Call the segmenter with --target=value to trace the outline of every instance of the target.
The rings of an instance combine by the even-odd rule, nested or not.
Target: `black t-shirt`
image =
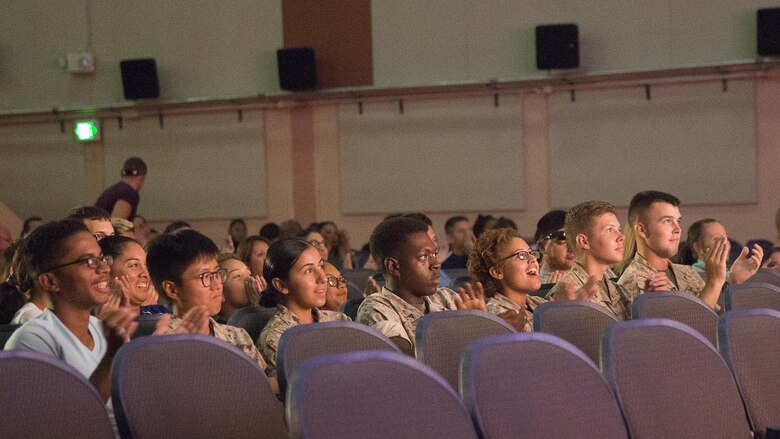
[[[138,192],[133,189],[129,184],[120,181],[116,184],[106,189],[100,196],[96,202],[95,206],[103,208],[110,214],[118,200],[123,200],[130,204],[131,210],[128,220],[132,222],[136,214],[136,209],[140,199]]]
[[[442,263],[441,268],[444,269],[463,269],[467,268],[468,255],[457,255],[453,253]]]

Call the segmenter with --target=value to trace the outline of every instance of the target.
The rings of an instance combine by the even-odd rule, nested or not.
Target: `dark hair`
[[[303,228],[297,220],[289,219],[282,222],[279,226],[279,233],[280,231],[279,239],[285,239],[292,238],[298,235]]]
[[[25,219],[23,223],[23,227],[21,232],[20,237],[24,237],[30,232],[31,224],[32,222],[37,221],[42,221],[44,220],[40,217],[34,216],[33,217],[29,217]]]
[[[490,215],[481,215],[481,214],[477,216],[472,228],[474,234],[477,238],[481,235],[489,221],[493,220],[495,218]]]
[[[181,220],[177,220],[168,224],[165,228],[163,232],[164,235],[170,234],[179,230],[184,229],[190,229],[193,227],[188,223]]]
[[[397,257],[402,248],[407,244],[408,237],[415,233],[427,233],[428,226],[423,222],[412,218],[404,217],[395,217],[383,221],[375,227],[370,237],[370,248],[371,254],[377,266],[381,272],[385,272],[384,260],[388,257]]]
[[[656,202],[662,202],[670,204],[676,207],[680,206],[680,200],[676,197],[670,194],[658,191],[649,190],[637,193],[632,198],[629,205],[628,214],[628,220],[624,227],[624,249],[623,262],[627,267],[627,262],[634,257],[637,249],[636,237],[634,231],[634,226],[642,215]]]
[[[295,238],[299,238],[306,239],[306,235],[307,236],[311,233],[317,233],[321,234],[321,230],[319,227],[315,226],[311,226],[301,231]]]
[[[244,220],[240,218],[235,219],[231,220],[229,227],[230,230],[235,224],[241,224],[245,226],[246,228],[246,224]]]
[[[455,216],[448,218],[446,222],[445,223],[445,233],[447,234],[451,234],[453,228],[458,222],[465,221],[469,221],[467,220],[469,219],[464,216]]]
[[[95,206],[82,206],[71,209],[67,214],[66,219],[73,219],[81,221],[88,220],[106,220],[110,221],[110,215],[107,211],[102,208]]]
[[[518,229],[516,223],[512,220],[506,217],[499,217],[492,228],[494,229],[503,228],[508,228],[513,229],[517,231]]]
[[[553,210],[548,212],[539,219],[536,226],[536,230],[534,236],[534,242],[540,242],[545,236],[558,230],[564,228],[566,212],[562,210]]]
[[[125,236],[117,235],[109,236],[102,239],[98,242],[104,255],[109,255],[116,259],[120,255],[127,244],[132,243],[139,244],[133,239]]]
[[[288,238],[276,242],[270,246],[265,259],[263,270],[263,276],[267,284],[267,288],[260,298],[260,305],[266,307],[274,307],[281,302],[282,294],[273,285],[273,279],[278,278],[285,282],[289,280],[289,275],[290,271],[300,257],[303,252],[309,248],[314,248],[308,241],[298,238]]]
[[[30,274],[28,253],[27,244],[27,237],[18,241],[18,245],[12,259],[13,274],[9,277],[8,282],[15,287],[21,292],[31,291],[31,296],[35,291],[35,283]]]
[[[408,214],[398,215],[404,217],[416,219],[423,222],[429,226],[433,227],[433,224],[430,218],[426,215],[422,213],[406,213]]]
[[[280,234],[280,227],[275,223],[271,222],[265,224],[260,228],[259,232],[259,236],[263,237],[270,241],[273,241],[279,238]]]
[[[9,324],[18,310],[25,304],[26,300],[24,296],[15,286],[8,282],[2,282],[0,285],[0,324],[4,325]]]
[[[33,231],[26,240],[25,247],[25,264],[29,271],[28,276],[36,282],[39,275],[54,266],[59,264],[67,251],[65,247],[65,241],[72,236],[80,232],[90,233],[82,221],[75,219],[66,219],[64,220],[56,221],[45,224]]]
[[[163,281],[180,281],[182,275],[192,264],[204,259],[217,259],[220,251],[211,239],[192,229],[183,229],[174,233],[164,234],[157,237],[149,243],[147,251],[147,265],[150,276],[158,292],[162,295],[164,291],[162,285]]]
[[[692,250],[695,243],[699,243],[705,225],[719,222],[715,219],[711,218],[707,218],[696,221],[689,226],[687,233],[686,241]]]
[[[256,242],[263,242],[271,246],[270,242],[265,238],[261,236],[256,235],[252,235],[247,237],[243,242],[241,242],[236,250],[236,254],[239,259],[246,264],[249,265],[249,261],[253,247]]]

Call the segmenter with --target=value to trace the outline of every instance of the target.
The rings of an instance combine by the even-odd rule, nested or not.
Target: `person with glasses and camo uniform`
[[[257,339],[257,343],[268,365],[265,373],[270,377],[277,377],[277,353],[279,340],[286,330],[296,325],[332,321],[349,321],[349,317],[341,313],[322,309],[327,302],[327,287],[332,281],[324,268],[326,262],[317,248],[308,241],[300,238],[290,238],[275,242],[270,248],[266,256],[263,275],[268,285],[267,289],[260,298],[260,305],[270,308],[276,307],[276,312],[266,325]],[[337,286],[340,279],[335,278]]]
[[[631,296],[625,287],[614,282],[604,273],[609,266],[622,260],[624,237],[620,230],[620,224],[616,216],[614,206],[604,201],[588,201],[575,206],[567,212],[564,227],[568,244],[574,249],[575,261],[571,269],[552,289],[548,295],[556,300],[575,299],[586,299],[604,307],[619,319],[630,319]],[[570,292],[579,288],[578,294],[574,295]]]

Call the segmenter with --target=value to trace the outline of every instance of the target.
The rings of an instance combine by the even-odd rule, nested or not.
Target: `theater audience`
[[[198,328],[198,333],[215,337],[239,348],[262,368],[266,369],[266,364],[250,336],[244,329],[218,323],[210,316],[215,316],[219,313],[223,299],[223,285],[227,277],[227,271],[219,266],[217,260],[219,253],[217,246],[207,237],[192,229],[184,229],[174,233],[164,234],[152,241],[148,248],[147,262],[149,267],[149,273],[157,291],[166,296],[172,304],[174,317],[170,318],[169,329],[176,330],[183,322],[183,317],[193,310],[204,310],[208,318],[205,324]],[[271,385],[278,393],[278,385],[273,381]]]
[[[416,219],[423,222],[427,225],[427,233],[437,247],[437,259],[445,260],[449,255],[450,250],[448,245],[440,242],[433,226],[432,220],[426,215],[422,213],[407,213],[400,216]],[[449,285],[452,279],[442,270],[440,270],[440,280],[439,287],[445,287]],[[375,270],[379,271],[373,258],[370,257],[370,245],[369,248],[369,259],[372,263],[371,268]],[[377,287],[375,292],[377,292],[381,289]],[[373,281],[372,277],[369,282]]]
[[[508,228],[485,230],[476,243],[468,259],[468,270],[473,280],[480,283],[483,287],[486,300],[487,311],[497,315],[511,324],[519,331],[531,332],[533,328],[533,313],[537,305],[545,302],[545,298],[528,295],[540,289],[541,283],[539,277],[538,251],[532,250],[516,231]]]
[[[542,256],[539,278],[542,284],[558,282],[571,268],[574,262],[574,254],[571,248],[567,245],[566,234],[564,228],[566,212],[562,210],[554,210],[543,215],[538,222],[534,237],[538,249]]]
[[[270,222],[265,224],[260,228],[259,232],[259,236],[265,238],[269,244],[269,245],[273,243],[279,239],[280,235],[280,228],[276,223]]]
[[[323,265],[323,269],[327,277],[327,282],[326,301],[324,306],[320,308],[321,310],[334,311],[339,311],[339,307],[347,300],[348,287],[347,286],[347,280],[342,276],[341,272],[332,265],[326,261]]]
[[[499,217],[493,224],[491,228],[510,228],[514,230],[518,230],[518,228],[515,222],[509,218],[505,217]]]
[[[340,270],[350,269],[354,268],[352,251],[350,243],[350,235],[344,230],[339,230],[336,224],[331,221],[326,221],[319,224],[321,233],[329,250],[329,256],[327,260]]]
[[[81,206],[70,210],[67,215],[67,219],[74,219],[80,221],[86,226],[89,231],[98,241],[107,236],[111,236],[115,234],[113,226],[111,222],[109,213],[100,207],[92,206]]]
[[[147,166],[143,160],[137,157],[130,157],[124,163],[120,173],[121,177],[120,181],[105,190],[99,197],[95,203],[95,205],[110,213],[111,216],[126,219],[133,222],[140,199],[139,193],[145,182],[145,176],[147,172]]]
[[[219,323],[227,323],[231,315],[237,310],[247,306],[257,305],[262,291],[260,285],[266,284],[257,276],[253,276],[246,264],[239,259],[236,255],[230,254],[221,254],[218,258],[219,267],[227,272],[226,280],[223,285],[223,290],[224,300],[221,305],[219,313],[213,318]]]
[[[229,226],[229,235],[233,245],[233,249],[238,249],[239,246],[248,236],[246,224],[243,219],[233,219]]]
[[[147,221],[144,217],[140,215],[136,215],[133,221],[134,238],[140,245],[145,247],[147,243],[152,237],[150,233],[150,229],[148,225]]]
[[[318,229],[314,227],[309,227],[300,233],[297,237],[303,239],[307,241],[311,244],[317,249],[324,260],[328,261],[329,251],[325,239]]]
[[[464,216],[455,216],[449,218],[445,223],[445,232],[450,250],[450,255],[442,261],[441,268],[445,270],[450,269],[465,269],[466,267],[469,255],[474,244],[474,236],[471,227],[470,221]]]
[[[237,251],[237,255],[242,262],[247,265],[252,276],[257,276],[261,281],[261,290],[265,290],[266,286],[265,281],[262,277],[264,263],[270,244],[266,239],[260,236],[254,235],[248,237],[239,247]]]
[[[34,230],[38,227],[43,224],[43,220],[41,217],[33,216],[34,217],[29,217],[24,220],[20,238],[24,238],[30,234]]]
[[[436,256],[436,246],[428,234],[426,224],[411,218],[398,217],[385,220],[374,229],[370,239],[371,253],[385,279],[385,285],[379,293],[369,295],[358,308],[357,321],[374,327],[393,341],[404,352],[410,355],[414,355],[415,331],[420,317],[431,312],[460,309],[477,309],[486,310],[481,288],[473,289],[471,285],[457,294],[446,288],[438,288],[440,277],[440,265]]]
[[[266,371],[268,377],[277,377],[277,354],[279,339],[286,330],[296,325],[350,319],[346,315],[336,312],[317,309],[325,306],[327,298],[327,276],[323,268],[325,261],[317,249],[307,241],[299,238],[292,238],[276,242],[269,248],[264,267],[264,277],[269,287],[260,298],[260,305],[267,307],[276,307],[276,312],[266,325],[258,338],[257,343],[268,365]]]
[[[188,229],[192,229],[192,226],[188,223],[181,220],[177,220],[170,223],[165,227],[163,231],[163,235],[171,234],[180,230]]]
[[[620,225],[612,205],[602,201],[588,201],[575,206],[567,212],[564,227],[567,240],[574,252],[575,261],[571,269],[558,281],[548,294],[557,300],[572,299],[571,291],[577,290],[581,292],[575,299],[587,299],[603,307],[620,319],[630,319],[631,296],[625,288],[610,280],[605,271],[610,265],[620,261],[623,253],[624,237],[620,230]]]
[[[123,236],[110,236],[98,242],[104,255],[112,256],[113,261],[110,267],[110,275],[119,288],[112,292],[112,296],[109,301],[118,302],[121,294],[125,294],[131,305],[140,307],[140,314],[156,314],[171,313],[171,309],[158,304],[158,294],[153,285],[148,272],[146,252],[142,246],[133,239]]]
[[[492,215],[481,215],[481,214],[477,216],[472,229],[475,238],[479,238],[484,230],[490,229],[494,227],[496,220]]]
[[[689,227],[686,242],[688,243],[696,258],[696,262],[691,265],[698,272],[706,274],[704,260],[706,257],[706,249],[713,247],[716,238],[722,238],[729,239],[724,226],[716,220],[711,218],[706,218],[695,222]],[[756,272],[752,267],[758,267],[763,259],[764,253],[763,248],[757,244],[755,244],[750,255],[751,263],[746,263],[748,251],[748,247],[744,247],[737,259],[732,266],[732,270],[726,269],[726,281],[734,284],[738,284],[744,282]]]
[[[288,219],[279,224],[279,235],[278,239],[286,239],[295,237],[299,235],[303,230],[303,228],[299,222],[293,219]]]
[[[111,217],[111,223],[116,235],[127,237],[134,239],[135,237],[134,229],[134,225],[131,221],[124,219],[116,217]]]
[[[35,284],[29,273],[28,264],[27,248],[25,244],[26,240],[20,240],[18,248],[13,257],[13,273],[8,280],[8,284],[13,287],[26,298],[27,302],[14,314],[10,323],[15,324],[22,324],[41,315],[46,308],[50,308],[51,304],[47,293],[41,288]]]

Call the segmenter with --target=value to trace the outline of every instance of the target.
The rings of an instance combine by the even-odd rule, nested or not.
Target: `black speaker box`
[[[124,60],[120,62],[123,90],[125,99],[133,100],[138,99],[159,98],[160,92],[155,59],[151,58]]]
[[[540,25],[535,28],[536,42],[536,61],[537,69],[543,70],[554,69],[571,69],[579,67],[579,57],[578,28],[576,24],[553,24],[551,25]]]
[[[285,48],[277,50],[277,57],[279,74],[280,88],[284,90],[304,90],[316,88],[316,73],[314,49],[310,48]]]
[[[767,8],[757,10],[757,51],[760,56],[765,56],[769,57],[776,56],[780,56],[780,8]]]

